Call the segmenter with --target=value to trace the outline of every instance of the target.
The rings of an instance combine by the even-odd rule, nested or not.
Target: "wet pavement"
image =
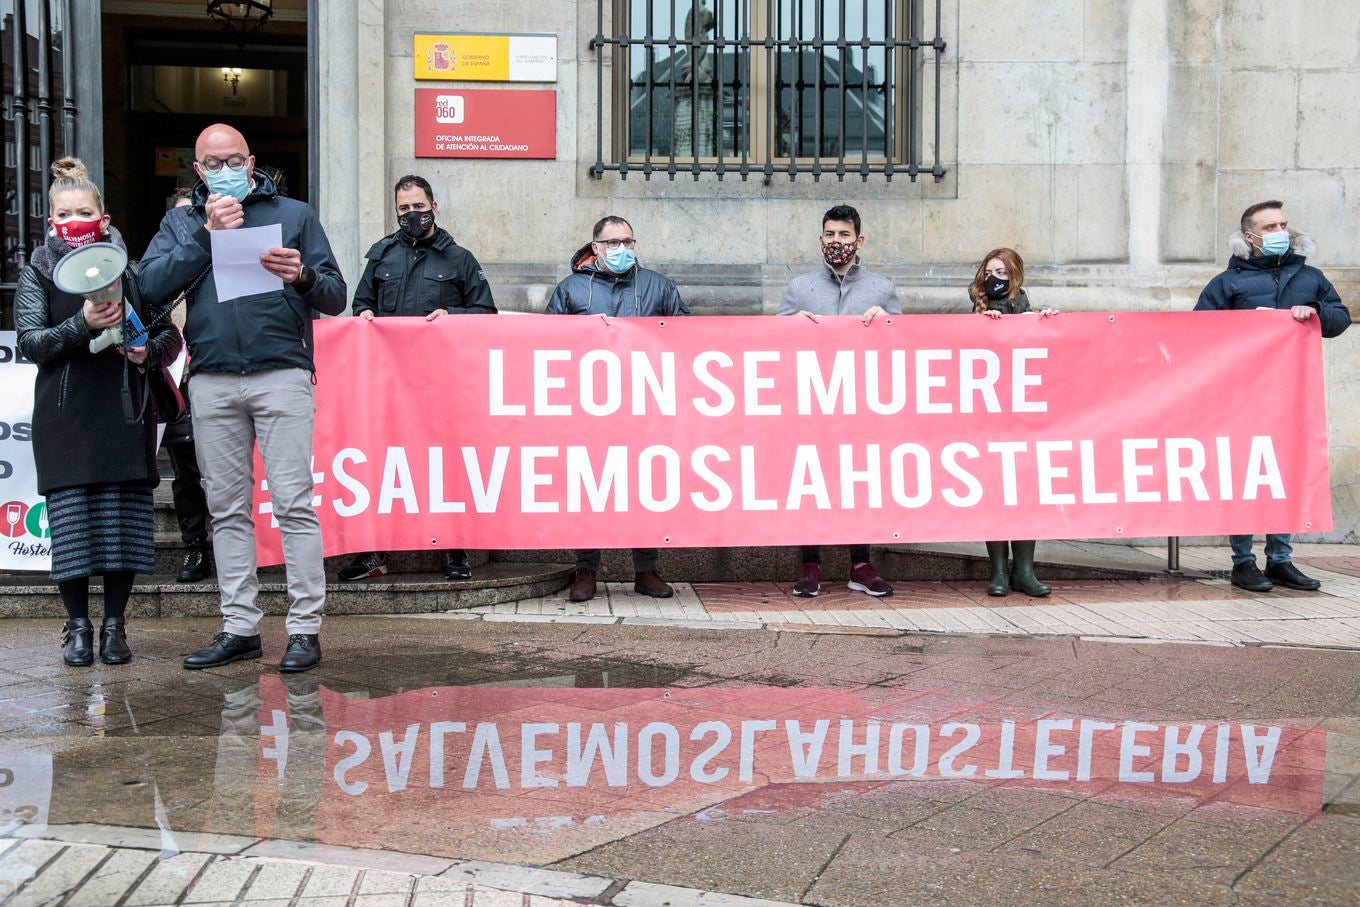
[[[128,626],[137,658],[131,666],[72,669],[60,665],[55,621],[0,621],[0,833],[48,840],[0,844],[0,904],[47,903],[122,886],[109,903],[207,903],[216,884],[222,902],[343,903],[483,903],[449,885],[478,872],[502,873],[499,888],[515,890],[506,866],[549,869],[541,902],[572,878],[596,880],[562,898],[621,905],[718,903],[706,891],[795,904],[1036,903],[1342,904],[1360,900],[1360,652],[938,635],[873,636],[735,629],[338,617],[324,625],[325,662],[313,673],[283,677],[273,671],[285,640],[277,619],[267,625],[264,661],[189,673],[178,662],[218,629],[210,619],[140,620]],[[374,890],[351,864],[348,888],[326,875],[346,863],[402,874],[405,881],[374,875]],[[278,895],[251,886],[279,875]]]

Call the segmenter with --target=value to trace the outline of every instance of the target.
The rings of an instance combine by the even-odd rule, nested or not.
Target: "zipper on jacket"
[[[64,404],[68,383],[70,364],[69,361],[63,368],[59,388],[58,411],[60,411],[64,408]]]
[[[240,329],[240,305],[239,300],[232,301],[233,311],[233,325],[235,330],[238,356],[240,356],[241,372],[243,376],[248,373],[245,351]]]

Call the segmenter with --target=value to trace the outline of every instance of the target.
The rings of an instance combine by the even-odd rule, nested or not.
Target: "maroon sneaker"
[[[873,565],[866,563],[852,568],[850,580],[848,586],[849,590],[863,592],[871,596],[880,597],[891,596],[894,591],[891,585],[882,579]]]
[[[800,597],[814,597],[819,595],[821,582],[819,562],[808,562],[803,565],[801,577],[793,586],[792,595]]]

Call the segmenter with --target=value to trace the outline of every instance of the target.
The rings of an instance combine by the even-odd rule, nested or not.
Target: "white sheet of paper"
[[[283,280],[269,272],[260,264],[260,257],[266,250],[282,246],[282,233],[280,223],[260,227],[210,231],[213,275],[218,301],[223,302],[246,296],[282,290]]]

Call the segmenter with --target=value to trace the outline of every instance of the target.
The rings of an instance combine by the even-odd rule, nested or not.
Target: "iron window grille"
[[[903,173],[914,182],[924,172],[940,181],[946,172],[940,158],[941,65],[946,45],[941,35],[941,0],[598,0],[597,33],[590,43],[597,62],[597,148],[591,176],[665,173],[673,181],[677,173],[759,176],[768,184],[776,174],[847,177],[882,174],[886,182]],[[933,64],[933,161],[923,162],[923,69]],[[928,6],[933,13],[934,36],[923,35]],[[613,34],[605,34],[606,6],[612,6]]]
[[[73,0],[0,0],[0,79],[3,90],[3,165],[4,199],[1,232],[4,253],[0,254],[0,291],[3,295],[3,321],[9,325],[12,299],[19,272],[27,264],[30,251],[43,240],[51,175],[47,166],[58,156],[74,153],[77,109],[73,95],[75,58],[70,39]]]

